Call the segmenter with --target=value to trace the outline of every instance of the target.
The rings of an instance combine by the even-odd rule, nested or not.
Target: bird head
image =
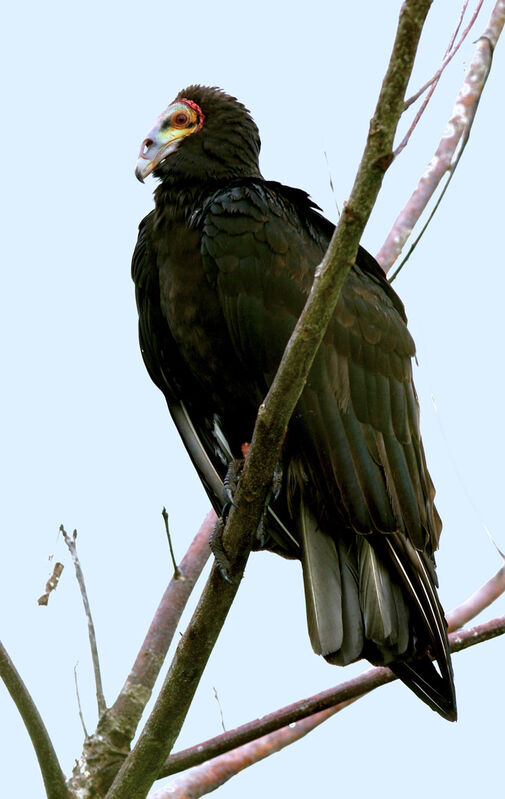
[[[135,171],[137,178],[142,182],[151,173],[163,180],[192,179],[220,179],[260,175],[258,163],[260,140],[257,127],[246,108],[235,98],[218,89],[195,85],[182,90],[175,99],[159,116],[142,143]]]

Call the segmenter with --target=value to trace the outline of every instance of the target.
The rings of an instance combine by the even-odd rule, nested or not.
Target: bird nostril
[[[141,155],[145,157],[149,149],[153,144],[154,143],[152,139],[148,138],[147,138],[143,141],[141,149]]]

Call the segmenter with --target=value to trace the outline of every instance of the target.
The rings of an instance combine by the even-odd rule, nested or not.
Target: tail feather
[[[452,678],[448,681],[439,674],[430,658],[426,657],[417,660],[408,662],[397,662],[390,664],[391,671],[400,679],[423,701],[444,718],[450,721],[457,721],[456,703]]]
[[[426,555],[416,550],[404,536],[379,534],[358,536],[346,530],[333,537],[320,528],[318,521],[307,505],[300,502],[299,528],[309,633],[313,649],[330,663],[345,665],[364,656],[374,664],[387,665],[418,697],[448,720],[456,720],[456,702],[446,624],[433,581],[431,565]]]
[[[299,524],[302,547],[302,565],[306,602],[307,620],[310,638],[314,651],[338,665],[346,665],[361,657],[363,645],[363,626],[359,603],[357,574],[343,546],[337,547],[334,539],[321,530],[317,521],[307,506],[302,503],[300,509]]]

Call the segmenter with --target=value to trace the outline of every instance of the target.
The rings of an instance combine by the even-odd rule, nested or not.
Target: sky
[[[96,715],[86,624],[70,558],[58,533],[59,525],[78,530],[78,545],[96,625],[107,702],[114,702],[171,573],[161,512],[167,506],[176,553],[182,558],[209,505],[170,421],[162,395],[150,381],[140,358],[130,261],[139,220],[152,208],[153,179],[139,185],[133,174],[140,143],[158,115],[183,87],[195,82],[220,86],[246,103],[259,126],[263,142],[261,164],[265,177],[307,190],[333,221],[349,193],[391,48],[400,3],[258,2],[169,3],[91,2],[79,5],[28,0],[5,10],[2,73],[6,76],[1,133],[4,156],[2,191],[2,396],[0,636],[34,697],[67,774],[81,751],[82,738],[74,687],[75,665],[87,729],[94,730]],[[394,286],[405,303],[419,358],[414,371],[421,407],[423,437],[444,527],[438,561],[441,600],[448,610],[463,600],[502,565],[485,530],[487,526],[503,551],[503,360],[503,81],[505,42],[500,41],[466,152],[433,223]],[[453,656],[460,719],[456,725],[443,721],[401,684],[390,685],[361,700],[297,744],[244,772],[219,790],[220,797],[347,795],[419,799],[449,791],[461,797],[490,793],[502,782],[503,664],[505,641],[501,638]],[[212,656],[176,748],[187,747],[222,731],[216,689],[227,729],[333,685],[368,668],[362,662],[342,671],[312,654],[306,630],[300,567],[266,552],[252,555],[236,602]],[[473,32],[449,68],[408,148],[390,170],[361,244],[375,254],[435,149],[493,2],[487,0]],[[30,741],[7,692],[0,686],[1,719],[0,780],[3,795],[43,797],[42,783]],[[437,70],[459,14],[460,2],[437,0],[426,25],[411,86],[415,90]],[[66,564],[59,586],[45,609],[36,604],[56,559]],[[480,620],[505,613],[503,597]]]

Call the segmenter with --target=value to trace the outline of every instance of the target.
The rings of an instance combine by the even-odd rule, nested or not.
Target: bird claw
[[[223,483],[223,497],[226,503],[225,508],[230,505],[235,506],[234,498],[238,483],[243,469],[244,463],[244,459],[233,459],[230,463],[225,477]]]
[[[209,541],[210,548],[214,556],[216,564],[223,579],[231,585],[234,581],[230,578],[231,563],[224,549],[222,538],[226,522],[225,518],[221,515],[217,520],[212,531]]]
[[[282,488],[283,480],[283,467],[280,461],[276,465],[274,471],[272,482],[270,498],[271,498],[275,501],[277,500],[280,494]]]
[[[230,462],[223,484],[223,495],[224,503],[221,515],[214,527],[209,541],[210,547],[221,575],[226,582],[233,584],[230,574],[232,569],[232,565],[223,546],[223,534],[227,519],[232,506],[237,507],[234,498],[236,490],[244,465],[244,459],[235,459]],[[266,522],[268,507],[271,500],[276,501],[282,489],[283,475],[282,465],[279,461],[275,468],[271,486],[260,522],[256,531],[256,540],[259,545],[252,548],[257,549],[264,549],[269,537]]]

